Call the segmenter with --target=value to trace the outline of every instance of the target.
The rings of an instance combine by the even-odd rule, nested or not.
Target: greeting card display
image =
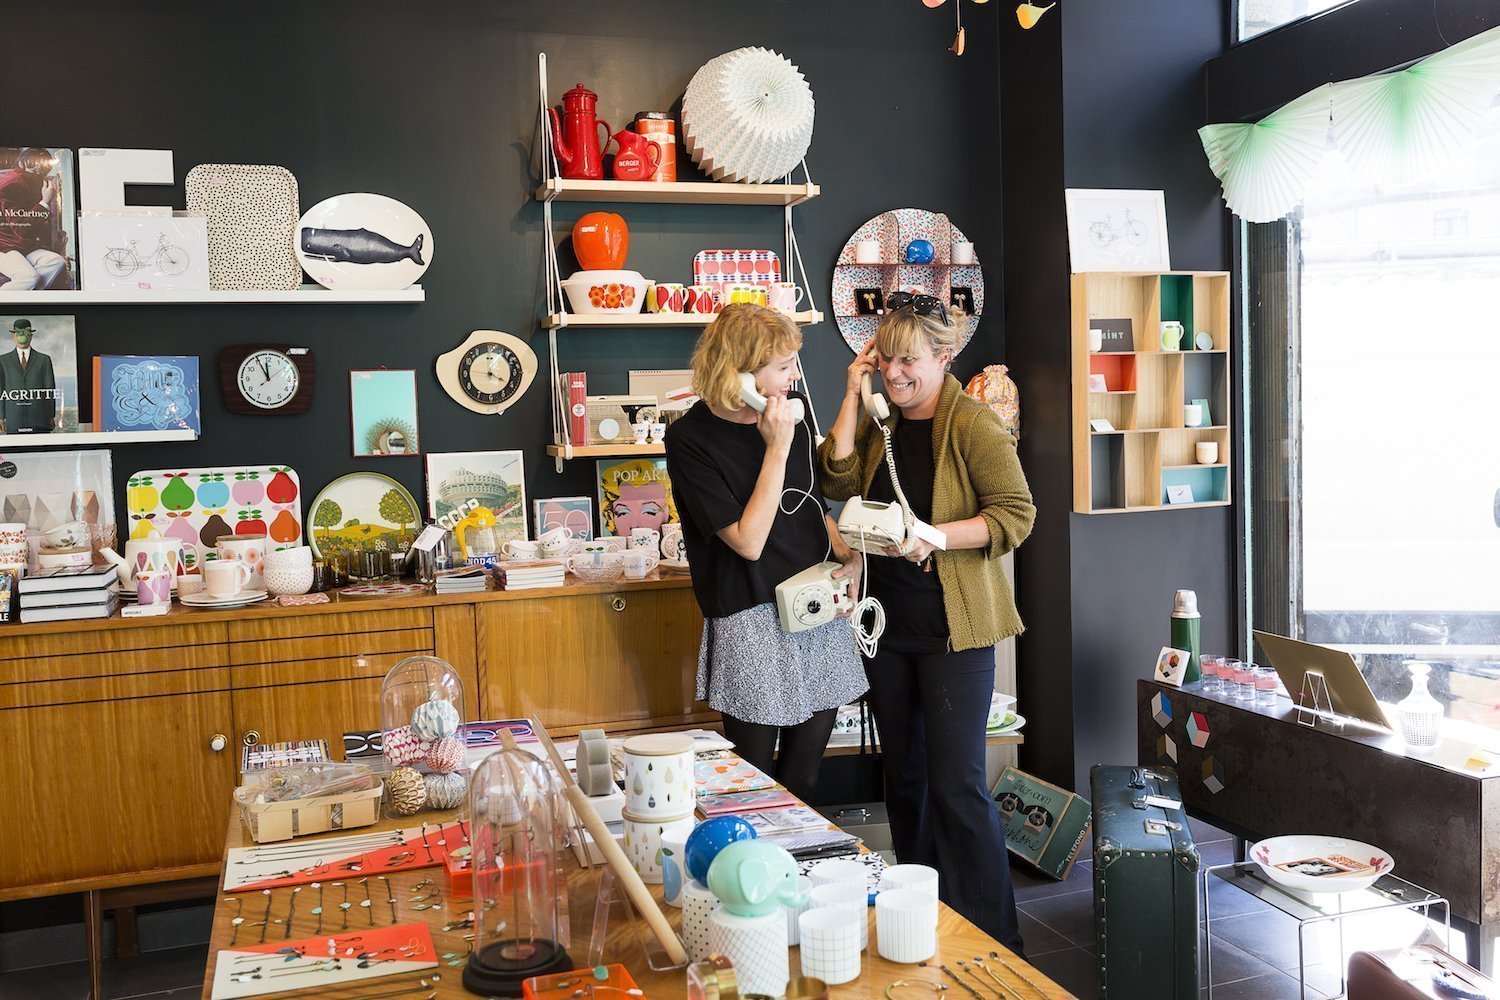
[[[166,537],[182,539],[187,560],[193,560],[192,551],[202,551],[206,561],[216,558],[214,549],[223,535],[265,533],[276,550],[302,544],[304,533],[301,507],[302,493],[298,473],[286,466],[176,470],[146,470],[132,474],[127,480],[126,500],[130,538],[142,538],[154,530]]]

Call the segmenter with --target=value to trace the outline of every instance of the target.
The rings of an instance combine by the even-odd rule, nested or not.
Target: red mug
[[[694,285],[684,288],[684,312],[698,314],[712,314],[715,310],[715,296],[713,287],[709,285]]]

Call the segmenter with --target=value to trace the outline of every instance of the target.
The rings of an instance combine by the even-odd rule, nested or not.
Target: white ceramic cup
[[[1213,441],[1200,441],[1195,444],[1195,458],[1197,463],[1201,465],[1213,465],[1218,463],[1218,443]]]
[[[861,884],[833,883],[814,886],[809,895],[814,907],[830,907],[846,909],[860,917],[858,932],[858,946],[861,951],[866,950],[868,943],[868,916],[869,898],[867,886],[862,881]]]
[[[572,536],[572,530],[565,526],[559,526],[540,535],[537,540],[541,555],[550,559],[560,557],[569,549]]]
[[[665,524],[662,531],[661,548],[662,558],[670,560],[681,560],[685,558],[685,553],[681,524]]]
[[[960,240],[955,240],[951,242],[950,257],[950,263],[957,265],[972,265],[975,260],[974,244],[970,241]]]
[[[1102,350],[1103,332],[1101,329],[1093,328],[1088,329],[1088,351],[1091,353],[1097,353]]]
[[[650,561],[646,552],[640,549],[633,549],[621,554],[625,579],[633,580],[641,580],[646,577],[651,567]]]
[[[198,573],[180,575],[176,580],[177,591],[179,598],[190,596],[203,592],[205,584],[204,578]]]
[[[769,292],[769,307],[780,312],[791,314],[796,311],[805,293],[805,289],[793,282],[778,282],[770,285]]]
[[[808,874],[815,886],[830,884],[850,884],[862,887],[866,886],[867,866],[858,862],[842,859],[829,859],[817,863],[809,870]]]
[[[1183,409],[1183,419],[1185,427],[1199,427],[1203,422],[1202,404],[1193,404],[1184,404]]]
[[[149,606],[157,604],[170,604],[171,596],[172,573],[166,569],[150,569],[138,572],[135,577],[138,606]]]
[[[806,876],[799,875],[796,879],[797,892],[802,898],[802,904],[795,906],[783,904],[783,910],[786,914],[788,926],[788,946],[798,946],[800,939],[800,928],[799,919],[801,915],[811,909],[813,905],[810,895],[813,885],[811,879]]]
[[[78,520],[64,523],[44,532],[43,537],[47,548],[62,549],[74,548],[90,544],[90,531],[89,526],[85,521]]]
[[[877,264],[881,262],[881,248],[878,240],[862,240],[855,243],[855,264]]]
[[[684,904],[684,890],[691,877],[686,866],[685,851],[686,840],[692,831],[692,827],[686,828],[675,827],[662,832],[660,840],[664,900],[670,905],[681,908]]]
[[[507,559],[519,560],[524,559],[536,559],[540,552],[540,544],[536,541],[520,539],[506,541],[501,547],[502,555]]]
[[[918,864],[899,864],[885,868],[882,873],[880,885],[881,892],[902,889],[912,889],[927,892],[935,897],[939,894],[939,872],[934,867]]]
[[[919,889],[895,889],[881,892],[876,898],[877,948],[878,954],[889,961],[907,964],[924,961],[935,955],[938,908],[937,897]]]
[[[664,443],[666,428],[665,422],[658,421],[650,423],[650,439],[651,443],[656,444]]]
[[[798,917],[802,976],[820,979],[830,985],[845,983],[858,977],[861,965],[859,939],[860,929],[866,922],[865,914],[857,915],[847,909],[831,907],[814,907]]]
[[[221,559],[204,563],[203,570],[206,591],[211,597],[222,598],[235,596],[250,584],[253,574],[247,562],[236,559]]]
[[[253,534],[222,536],[218,541],[217,546],[219,561],[241,561],[252,571],[246,589],[259,590],[264,588],[262,570],[267,552],[267,537],[263,534]]]
[[[650,433],[651,424],[647,421],[641,421],[633,424],[632,427],[635,443],[638,445],[643,445],[647,443]]]
[[[659,552],[660,533],[654,529],[638,527],[630,530],[628,548],[653,550]]]

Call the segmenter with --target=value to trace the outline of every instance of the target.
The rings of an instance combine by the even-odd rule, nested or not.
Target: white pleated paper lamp
[[[1286,105],[1256,123],[1206,125],[1198,131],[1212,171],[1222,184],[1225,202],[1232,211],[1248,222],[1270,222],[1284,217],[1301,202],[1326,150],[1329,113],[1329,91],[1326,85]]]
[[[761,47],[746,47],[720,55],[700,68],[689,83],[683,99],[682,118],[685,145],[693,161],[713,179],[734,183],[767,183],[788,175],[802,161],[811,142],[815,108],[811,88],[796,66],[780,54]]]

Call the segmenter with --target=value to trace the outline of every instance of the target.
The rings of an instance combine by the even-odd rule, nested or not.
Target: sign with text
[[[991,792],[1001,817],[1009,850],[1032,864],[1050,877],[1061,880],[1066,878],[1088,834],[1091,818],[1091,805],[1087,799],[1011,767],[1006,767]]]

